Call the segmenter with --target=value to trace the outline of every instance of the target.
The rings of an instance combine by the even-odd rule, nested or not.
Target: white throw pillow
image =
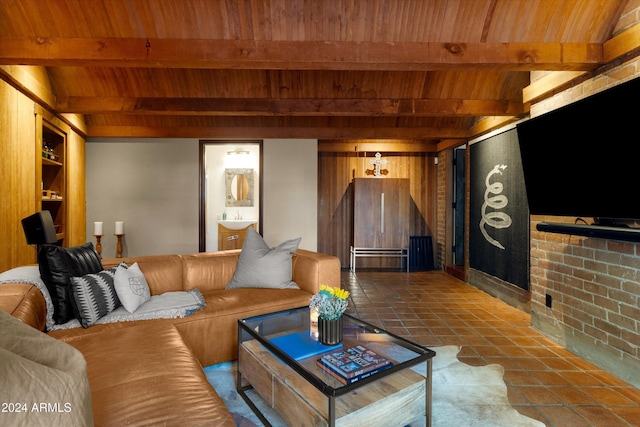
[[[150,300],[151,296],[148,284],[136,261],[132,266],[120,265],[116,271],[114,281],[115,290],[122,305],[128,312],[132,313],[141,305]]]

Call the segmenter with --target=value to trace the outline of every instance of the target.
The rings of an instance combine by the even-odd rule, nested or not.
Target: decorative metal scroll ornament
[[[490,183],[491,177],[496,174],[502,175],[502,171],[506,169],[508,165],[495,165],[493,169],[490,171],[485,180],[486,189],[484,193],[484,202],[481,209],[482,217],[479,226],[484,237],[489,243],[499,248],[504,250],[505,248],[501,243],[489,235],[484,225],[498,229],[502,229],[510,227],[512,223],[511,217],[507,214],[503,212],[492,211],[487,213],[487,208],[498,210],[505,208],[508,204],[508,198],[501,194],[503,190],[503,184],[499,182]],[[489,197],[490,194],[494,194],[497,196]]]

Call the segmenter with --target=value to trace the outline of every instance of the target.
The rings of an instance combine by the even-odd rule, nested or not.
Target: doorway
[[[464,240],[465,233],[466,181],[466,147],[462,146],[454,149],[453,164],[454,187],[453,222],[454,235],[453,250],[453,266],[464,266],[465,249]]]
[[[220,250],[218,242],[218,225],[219,221],[243,220],[255,223],[254,227],[262,234],[262,215],[263,209],[262,196],[262,167],[263,161],[261,140],[200,140],[199,156],[199,252],[211,252]]]

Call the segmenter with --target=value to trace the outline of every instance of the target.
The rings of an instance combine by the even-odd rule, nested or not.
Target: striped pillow
[[[86,328],[94,324],[102,317],[119,307],[121,304],[114,287],[114,279],[117,266],[108,270],[104,270],[95,274],[89,274],[79,277],[70,277],[71,291],[78,309],[78,318],[83,327]]]

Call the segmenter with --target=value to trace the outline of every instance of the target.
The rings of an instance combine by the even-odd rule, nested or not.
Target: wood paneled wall
[[[34,100],[48,100],[47,91],[46,72],[36,67],[22,69],[12,68],[16,73],[10,74],[20,81],[21,91],[8,82],[0,78],[0,182],[2,186],[3,202],[0,206],[0,272],[19,266],[36,263],[36,252],[34,247],[27,245],[20,220],[40,210],[40,192],[37,170],[41,154],[36,124],[36,114],[41,115],[61,129],[67,134],[67,210],[65,246],[75,246],[86,242],[85,219],[85,164],[84,137],[72,130],[69,125],[52,115]]]
[[[0,79],[0,180],[2,187],[2,202],[0,206],[0,272],[12,267],[36,262],[36,254],[34,249],[27,245],[20,220],[36,211],[36,145],[34,103],[5,82]]]
[[[65,235],[66,246],[75,246],[80,245],[88,241],[86,234],[86,179],[85,142],[84,138],[72,131],[68,132],[67,147],[67,212],[66,237]]]
[[[369,162],[374,159],[375,153],[336,153],[320,152],[318,156],[318,251],[336,256],[340,259],[343,268],[349,268],[349,252],[353,231],[353,214],[351,184],[352,178],[373,177],[366,173],[374,168]],[[381,153],[387,162],[382,168],[387,170],[386,178],[410,178],[410,236],[434,235],[435,231],[435,217],[436,189],[434,155],[423,153]],[[398,265],[396,260],[374,258],[358,260],[358,265],[365,267],[388,267]]]

